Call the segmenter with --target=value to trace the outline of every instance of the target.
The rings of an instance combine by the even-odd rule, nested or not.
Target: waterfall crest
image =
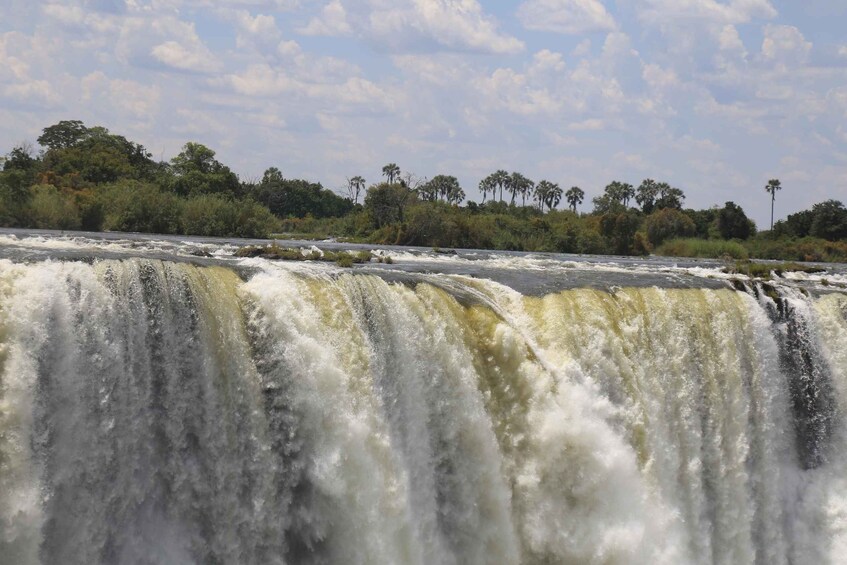
[[[836,563],[847,551],[847,430],[842,414],[847,402],[847,297],[837,293],[815,296],[777,287],[709,289],[616,288],[611,290],[573,289],[534,298],[487,280],[440,274],[402,285],[375,276],[269,265],[243,279],[230,269],[146,259],[86,262],[0,263],[0,564],[165,563],[651,563],[739,564]]]

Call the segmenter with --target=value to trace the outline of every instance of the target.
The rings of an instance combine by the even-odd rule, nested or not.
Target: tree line
[[[376,243],[587,253],[641,254],[661,251],[667,241],[694,238],[708,241],[799,240],[836,242],[847,238],[847,212],[841,202],[830,200],[775,223],[770,231],[757,235],[756,226],[734,202],[702,210],[685,208],[685,191],[649,177],[637,185],[612,180],[592,202],[592,210],[584,213],[585,191],[576,185],[564,190],[559,183],[546,179],[535,182],[518,171],[495,170],[479,181],[480,202],[470,201],[456,176],[441,173],[428,179],[415,176],[391,162],[382,167],[380,180],[369,185],[362,174],[350,177],[340,195],[310,180],[286,178],[278,168],[269,166],[260,179],[243,180],[217,159],[215,151],[197,142],[188,142],[170,161],[156,161],[145,147],[99,126],[89,127],[75,119],[48,126],[37,139],[40,150],[28,145],[15,146],[3,159],[0,175],[0,225],[20,227],[127,231],[249,237],[265,237],[274,233],[320,237],[331,236]],[[772,205],[782,184],[774,178],[765,187]],[[816,257],[806,251],[820,244],[808,244],[801,259]]]

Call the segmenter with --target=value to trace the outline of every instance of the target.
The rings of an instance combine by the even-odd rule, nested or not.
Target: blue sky
[[[847,3],[828,0],[782,2],[771,0],[537,0],[486,2],[475,0],[76,0],[49,2],[5,0],[0,8],[0,151],[36,138],[42,128],[61,119],[81,119],[89,125],[102,125],[146,145],[157,158],[170,159],[187,140],[205,143],[244,178],[259,177],[269,165],[340,190],[348,176],[362,175],[370,182],[378,180],[382,165],[391,161],[420,178],[454,173],[473,200],[479,180],[494,169],[518,170],[537,181],[545,177],[567,188],[576,184],[595,197],[611,179],[637,184],[648,176],[684,189],[688,206],[706,207],[732,200],[742,205],[761,227],[767,227],[770,206],[763,188],[769,178],[781,178],[784,188],[777,198],[776,214],[779,218],[828,198],[847,198]]]

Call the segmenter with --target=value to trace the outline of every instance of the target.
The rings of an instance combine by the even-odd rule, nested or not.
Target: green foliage
[[[800,260],[847,261],[847,208],[834,199],[789,216],[763,236],[755,236],[755,227],[740,207],[730,202],[720,209],[681,211],[684,192],[665,183],[646,178],[637,189],[626,183],[614,180],[594,202],[594,214],[581,216],[574,213],[586,194],[576,186],[564,193],[557,183],[542,179],[537,185],[520,173],[497,170],[479,183],[484,203],[464,202],[465,194],[456,177],[440,174],[421,186],[392,162],[381,170],[388,181],[369,187],[361,205],[357,203],[366,181],[361,175],[348,179],[348,199],[310,181],[284,178],[278,168],[268,168],[260,182],[244,183],[203,144],[188,142],[170,162],[154,162],[146,148],[100,126],[90,127],[72,119],[45,128],[38,140],[45,152],[37,154],[25,143],[6,154],[0,174],[0,224],[7,226],[261,237],[277,232],[318,237],[343,237],[382,243],[576,253],[643,254],[654,244],[658,253],[704,257],[756,257]],[[782,184],[774,179],[765,186],[773,201]],[[564,196],[571,210],[555,210]],[[705,241],[719,238],[741,240],[745,242]],[[628,207],[634,198],[642,212]],[[503,191],[509,192],[510,202],[503,202]]]
[[[609,242],[612,253],[621,255],[642,254],[646,252],[641,243],[636,241],[635,236],[641,222],[640,214],[632,209],[618,212],[611,212],[602,216],[600,221],[601,233]]]
[[[37,138],[38,143],[49,150],[63,149],[74,145],[87,135],[88,130],[80,120],[63,120],[56,124],[45,128],[41,136]]]
[[[382,173],[386,178],[388,184],[392,184],[400,179],[400,175],[401,171],[398,165],[394,163],[390,163],[382,167]]]
[[[342,216],[350,212],[354,206],[352,201],[341,197],[331,191],[324,189],[321,184],[298,179],[285,179],[279,170],[273,167],[265,171],[262,179],[259,183],[248,188],[248,193],[258,202],[267,206],[270,211],[281,218],[313,216],[317,218]]]
[[[391,257],[375,257],[370,250],[363,250],[353,254],[344,251],[316,250],[304,254],[301,249],[282,247],[274,243],[266,246],[246,246],[237,250],[235,255],[239,257],[259,257],[272,260],[333,262],[342,267],[351,267],[355,264],[366,263],[376,259],[380,262],[392,263]]]
[[[548,210],[551,210],[561,202],[563,192],[558,184],[546,180],[542,180],[535,186],[534,199],[538,204],[539,208],[543,211],[543,206],[547,206]]]
[[[443,175],[437,175],[416,190],[422,200],[433,201],[440,199],[452,204],[457,205],[465,198],[465,194],[461,187],[457,178],[453,176]]]
[[[181,222],[182,230],[185,234],[211,236],[232,236],[254,238],[265,238],[278,227],[278,221],[267,208],[249,200],[243,201],[234,201],[213,195],[202,195],[187,199],[182,206]]]
[[[717,220],[718,208],[710,208],[701,210],[687,209],[683,211],[695,223],[695,237],[701,239],[715,239],[719,237],[719,233],[717,227]]]
[[[103,229],[117,231],[156,233],[180,233],[180,218],[182,210],[182,202],[175,194],[163,191],[155,185],[129,180],[99,187],[98,198],[103,206]]]
[[[644,227],[649,241],[653,246],[658,246],[667,239],[676,238],[684,238],[693,236],[696,232],[696,226],[689,216],[678,210],[671,208],[665,208],[657,211],[647,217],[644,223]]]
[[[810,237],[795,239],[774,239],[760,236],[751,239],[744,243],[753,257],[763,259],[826,262],[847,262],[847,241],[831,241]]]
[[[379,229],[387,225],[404,221],[405,208],[416,200],[417,194],[403,184],[382,183],[373,186],[368,189],[364,202],[364,208],[369,217],[372,226]]]
[[[847,239],[847,209],[841,202],[834,200],[829,200],[813,205],[811,209],[805,210],[789,215],[785,220],[776,222],[772,231],[772,235],[779,238],[805,238],[810,236],[831,241]]]
[[[73,203],[62,195],[56,187],[49,185],[37,185],[30,188],[31,196],[28,209],[28,215],[31,225],[36,228],[70,230],[80,229],[81,223],[79,211]]]
[[[174,175],[170,188],[179,195],[188,196],[195,196],[203,194],[217,194],[231,197],[238,195],[240,188],[238,177],[226,166],[215,159],[215,152],[202,144],[192,142],[188,142],[184,146],[182,151],[171,160],[171,168]]]
[[[824,272],[825,269],[818,267],[797,264],[792,262],[775,263],[761,263],[748,260],[737,261],[731,266],[724,268],[724,272],[732,274],[743,274],[752,277],[758,278],[771,279],[773,274],[781,276],[786,272],[794,272],[815,273]]]
[[[577,206],[583,202],[585,194],[583,190],[577,186],[573,186],[566,192],[565,196],[572,211],[575,213]]]
[[[746,248],[740,243],[733,241],[692,239],[673,239],[665,242],[654,251],[655,255],[677,257],[716,258],[728,257],[741,260],[749,258],[749,254]]]
[[[717,227],[721,237],[724,239],[739,239],[743,240],[748,238],[756,232],[755,225],[746,215],[741,207],[732,202],[726,202],[724,208],[720,209],[717,214]]]
[[[834,200],[828,200],[824,202],[816,204],[812,207],[812,222],[809,231],[811,236],[832,241],[847,239],[847,209],[841,202]]]

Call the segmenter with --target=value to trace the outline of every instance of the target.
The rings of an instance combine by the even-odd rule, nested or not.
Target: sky
[[[426,0],[4,0],[0,4],[0,153],[37,138],[42,128],[64,119],[82,119],[88,126],[102,125],[146,146],[156,159],[171,159],[188,140],[203,143],[244,179],[259,179],[266,168],[276,166],[287,177],[306,178],[342,192],[348,177],[363,175],[369,183],[380,180],[382,166],[390,161],[421,179],[447,173],[458,177],[470,200],[479,200],[479,180],[496,169],[518,170],[530,178],[583,188],[588,196],[584,210],[612,179],[638,185],[645,177],[667,182],[686,191],[686,206],[704,208],[734,200],[764,229],[769,225],[770,201],[763,187],[771,177],[783,181],[776,203],[777,219],[829,198],[847,199],[847,2],[832,0],[525,0],[510,1]]]

